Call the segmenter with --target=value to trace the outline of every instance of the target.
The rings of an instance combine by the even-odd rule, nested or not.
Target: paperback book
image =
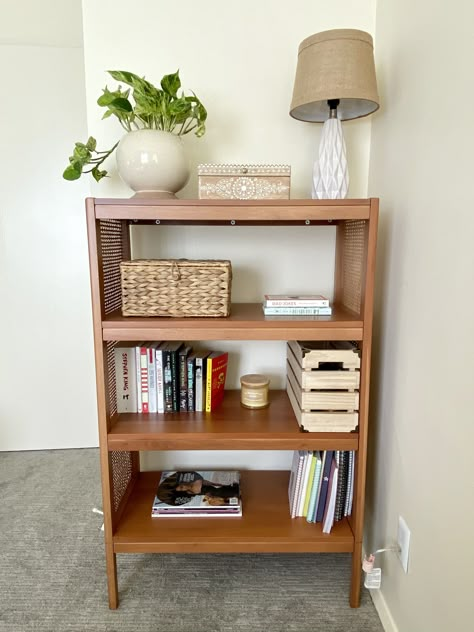
[[[162,473],[152,507],[151,517],[178,516],[198,516],[225,515],[242,516],[242,507],[240,491],[240,473],[236,471],[167,471]]]
[[[329,299],[321,294],[309,295],[282,295],[264,294],[264,307],[329,307]]]
[[[271,315],[275,316],[282,315],[297,316],[295,315],[308,316],[313,316],[332,315],[332,307],[289,306],[287,307],[267,307],[264,303],[263,308],[264,315]]]

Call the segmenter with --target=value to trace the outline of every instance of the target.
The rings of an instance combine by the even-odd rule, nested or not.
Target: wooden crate
[[[291,169],[289,165],[260,165],[238,164],[203,164],[198,166],[198,186],[200,199],[290,199],[290,183]]]
[[[304,430],[312,432],[349,432],[355,430],[358,425],[360,370],[360,358],[357,348],[349,342],[319,342],[301,343],[294,340],[287,343],[287,393],[299,424]]]

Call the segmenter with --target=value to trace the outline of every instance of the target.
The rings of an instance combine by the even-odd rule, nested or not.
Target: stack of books
[[[200,350],[194,352],[191,346],[183,342],[170,341],[168,342],[142,342],[132,347],[115,347],[115,372],[117,412],[122,413],[130,412],[137,413],[210,412],[218,407],[223,399],[229,353],[218,351],[213,352]]]
[[[332,310],[328,298],[320,294],[312,295],[278,295],[264,294],[263,311],[266,316],[327,316],[332,314]]]
[[[152,507],[151,517],[179,517],[242,516],[242,506],[240,490],[240,473],[236,471],[167,471],[162,473]]]
[[[354,451],[307,451],[301,450],[294,453],[288,490],[290,514],[292,518],[303,517],[310,523],[321,522],[324,533],[330,533],[334,522],[352,514],[354,478],[354,463],[355,455]]]

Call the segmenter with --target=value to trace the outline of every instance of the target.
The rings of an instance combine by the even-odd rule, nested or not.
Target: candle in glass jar
[[[264,408],[269,405],[269,398],[268,393],[270,380],[266,376],[258,374],[249,374],[243,376],[240,378],[241,386],[241,405],[247,408],[255,409]]]

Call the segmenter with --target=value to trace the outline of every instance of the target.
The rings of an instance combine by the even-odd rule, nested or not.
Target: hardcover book
[[[309,295],[280,295],[264,294],[264,306],[269,307],[301,307],[305,306],[310,307],[329,307],[329,299],[321,294]]]
[[[162,473],[152,507],[152,516],[203,515],[231,515],[238,516],[242,515],[242,507],[240,489],[240,473],[236,471],[166,471]]]
[[[116,384],[117,413],[124,413],[128,412],[137,413],[137,396],[136,373],[136,362],[135,349],[131,347],[115,347],[114,352]]]
[[[195,412],[195,369],[196,353],[190,353],[187,358],[186,368],[187,374],[187,408],[189,412]]]
[[[156,367],[156,348],[159,343],[148,343],[147,348],[148,372],[148,382],[149,404],[149,413],[157,413],[157,390]]]
[[[303,316],[332,315],[332,307],[309,307],[299,306],[277,307],[268,307],[263,304],[263,311],[265,315],[281,316],[285,315],[294,316]]]
[[[187,359],[192,350],[192,346],[187,345],[180,347],[179,354],[179,411],[184,412],[188,412],[188,382]]]
[[[210,354],[207,359],[206,394],[206,412],[210,412],[216,409],[222,402],[224,396],[224,392],[227,368],[228,360],[228,353],[216,351]]]
[[[145,342],[143,345],[139,347],[140,351],[140,383],[141,393],[142,413],[149,413],[149,403],[148,360],[148,349]]]
[[[157,406],[157,413],[165,413],[164,404],[164,381],[163,358],[163,347],[164,343],[160,343],[156,349],[155,354],[156,370],[156,374]]]
[[[202,412],[205,410],[206,392],[206,380],[207,358],[211,352],[204,350],[196,352],[195,357],[195,412]]]

